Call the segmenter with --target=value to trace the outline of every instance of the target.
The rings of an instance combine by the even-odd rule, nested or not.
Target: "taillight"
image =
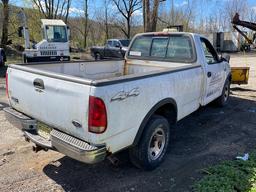
[[[8,86],[8,72],[6,70],[6,77],[5,75],[6,79],[6,95],[9,99]]]
[[[107,127],[107,114],[105,105],[102,99],[96,97],[90,96],[89,99],[89,105],[88,124],[88,128],[89,132],[95,133],[99,134],[105,132],[105,131]]]

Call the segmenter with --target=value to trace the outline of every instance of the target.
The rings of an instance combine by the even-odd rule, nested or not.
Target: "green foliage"
[[[96,17],[89,19],[88,23],[87,40],[87,48],[91,46],[98,45],[104,45],[106,41],[105,23],[104,19],[105,15],[101,8],[97,10],[94,10]],[[30,0],[24,0],[24,6],[23,8],[26,15],[27,19],[28,28],[30,36],[30,41],[38,42],[42,40],[41,23],[40,19],[44,18],[44,15],[41,14],[38,9],[33,8]],[[67,23],[70,28],[71,32],[71,40],[70,42],[72,47],[83,48],[84,41],[85,31],[84,27],[85,19],[83,15],[74,16],[70,16]],[[18,29],[20,25],[18,17],[18,12],[20,11],[21,7],[16,6],[10,3],[9,8],[9,13],[10,17],[9,20],[9,24],[8,31],[9,29],[8,39],[12,41],[14,48],[18,46],[24,46],[24,37],[18,37]],[[125,38],[123,33],[117,25],[110,21],[114,20],[116,16],[109,18],[108,29],[108,38]],[[132,35],[143,31],[143,26],[131,26],[132,31]],[[0,20],[2,15],[2,5],[0,2]],[[1,36],[1,28],[2,26],[0,22],[0,38]]]
[[[41,24],[40,19],[41,17],[39,11],[35,9],[25,8],[24,9],[25,13],[27,17],[28,25],[30,36],[30,40],[39,41],[42,39],[41,30]],[[20,25],[18,17],[18,12],[20,11],[20,7],[15,7],[17,6],[10,5],[9,9],[10,9],[9,28],[9,35],[8,39],[11,40],[12,40],[13,44],[17,44],[22,45],[24,44],[24,39],[19,37],[18,36],[18,29]]]
[[[256,192],[256,152],[252,152],[248,161],[237,160],[224,162],[216,166],[209,168],[204,172],[208,174],[201,180],[194,185],[194,191],[197,192]]]

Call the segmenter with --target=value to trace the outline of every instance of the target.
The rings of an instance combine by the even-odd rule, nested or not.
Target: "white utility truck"
[[[42,27],[41,26],[43,38],[39,43],[35,43],[31,46],[26,16],[23,10],[21,10],[18,17],[20,20],[19,35],[20,37],[24,37],[25,45],[25,49],[23,53],[23,57],[24,63],[34,62],[57,61],[70,61],[70,47],[69,42],[70,32],[68,27],[62,20],[52,19],[41,19]]]
[[[121,150],[128,149],[131,161],[138,167],[148,170],[156,168],[164,159],[170,138],[170,127],[178,121],[197,110],[200,106],[204,106],[213,101],[222,106],[227,103],[229,96],[229,90],[231,78],[228,58],[219,57],[210,42],[202,36],[190,33],[170,33],[161,32],[139,34],[134,37],[127,52],[124,60],[78,62],[46,63],[26,65],[9,65],[6,77],[7,95],[11,106],[4,109],[7,119],[23,131],[27,141],[35,143],[34,150],[47,149],[56,150],[74,159],[87,163],[96,163]]]

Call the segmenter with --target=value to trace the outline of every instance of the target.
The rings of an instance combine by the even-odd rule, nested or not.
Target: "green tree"
[[[2,30],[1,45],[3,47],[5,47],[7,45],[8,41],[8,33],[9,17],[9,0],[2,0],[3,8],[3,17]]]

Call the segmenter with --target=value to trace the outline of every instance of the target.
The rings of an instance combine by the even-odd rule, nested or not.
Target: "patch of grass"
[[[194,191],[197,192],[256,192],[256,152],[251,153],[248,161],[237,160],[231,161],[227,161],[215,166],[214,166],[202,171],[208,175],[206,175],[198,182],[194,186]]]
[[[13,55],[14,56],[7,56],[7,62],[5,63],[6,65],[10,64],[23,63],[22,57],[21,56],[17,56]]]

